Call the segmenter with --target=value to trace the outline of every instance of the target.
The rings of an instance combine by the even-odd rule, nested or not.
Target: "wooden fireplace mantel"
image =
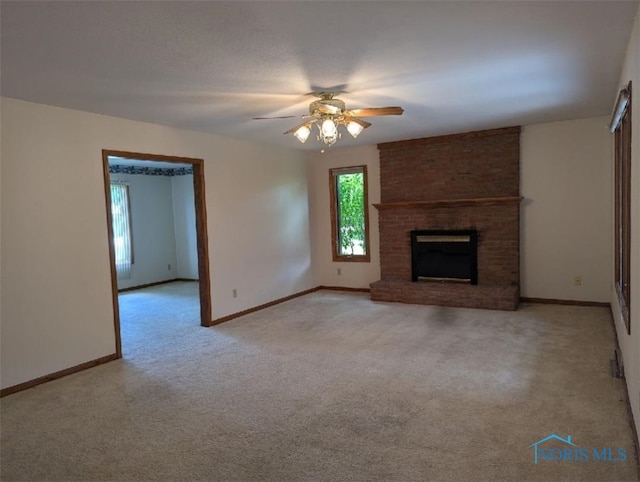
[[[425,201],[408,201],[385,203],[376,203],[372,205],[379,210],[399,209],[422,208],[456,207],[465,206],[483,206],[492,205],[513,204],[520,203],[524,197],[518,196],[511,196],[507,197],[491,197],[463,199],[444,199]]]

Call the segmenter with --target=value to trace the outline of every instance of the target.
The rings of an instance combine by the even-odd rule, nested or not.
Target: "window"
[[[611,130],[614,134],[614,161],[615,165],[614,174],[615,188],[614,192],[615,218],[615,286],[622,314],[628,332],[630,335],[630,265],[631,229],[631,115],[631,81],[628,86],[620,92],[611,124]]]
[[[366,166],[359,166],[355,167],[330,169],[331,216],[333,261],[370,261],[368,228],[369,230],[368,215],[367,176]]]
[[[131,276],[131,270],[133,262],[133,252],[131,232],[130,206],[129,197],[129,190],[127,185],[117,184],[111,184],[110,186],[114,252],[115,252],[115,262],[118,279],[129,279]]]

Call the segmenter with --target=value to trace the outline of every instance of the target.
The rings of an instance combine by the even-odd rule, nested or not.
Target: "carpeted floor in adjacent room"
[[[199,326],[196,283],[175,283],[121,295],[124,359],[5,397],[1,402],[1,474],[3,480],[363,480],[637,480],[639,470],[622,381],[611,378],[609,365],[615,342],[607,308],[523,304],[517,313],[371,302],[366,294],[319,291],[208,329]],[[624,448],[625,461],[534,461],[533,443],[553,433],[585,449]],[[547,449],[567,447],[556,440],[547,442]]]

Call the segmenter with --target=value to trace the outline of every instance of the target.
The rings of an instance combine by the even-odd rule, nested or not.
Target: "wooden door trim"
[[[114,327],[116,338],[116,354],[119,359],[122,355],[117,277],[115,266],[115,251],[113,241],[113,233],[111,208],[109,157],[120,157],[144,161],[156,161],[189,164],[193,167],[194,192],[198,266],[200,309],[200,325],[207,327],[212,326],[212,317],[208,244],[204,168],[204,159],[144,153],[103,149],[102,154],[103,172],[105,192],[105,205],[108,237],[113,309],[114,313]]]

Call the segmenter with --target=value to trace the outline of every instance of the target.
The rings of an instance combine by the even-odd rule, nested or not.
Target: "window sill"
[[[336,262],[370,262],[370,255],[364,255],[342,256],[338,256],[334,255],[333,257],[333,261]]]

